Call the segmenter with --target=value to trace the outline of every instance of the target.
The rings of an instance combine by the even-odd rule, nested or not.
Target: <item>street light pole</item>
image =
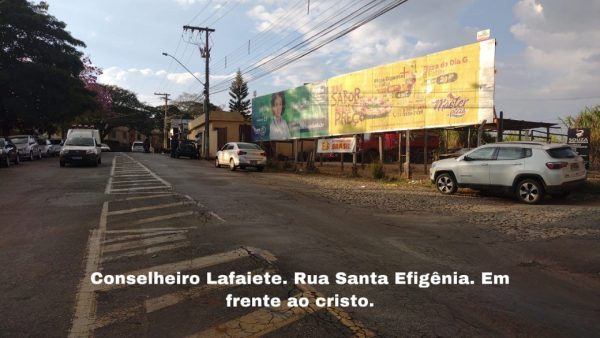
[[[163,96],[165,101],[164,123],[163,130],[163,146],[165,150],[169,147],[167,141],[168,137],[167,128],[167,120],[168,102],[170,94],[164,93],[154,93],[154,95],[161,96]]]

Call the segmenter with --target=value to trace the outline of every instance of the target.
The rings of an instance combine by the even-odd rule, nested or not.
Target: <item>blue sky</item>
[[[261,95],[369,67],[415,57],[475,42],[477,30],[489,28],[498,42],[496,58],[496,109],[509,118],[557,122],[559,117],[576,114],[584,107],[600,104],[600,26],[597,22],[597,15],[600,11],[600,0],[410,0],[395,9],[302,59],[267,76],[249,83],[250,91]],[[183,32],[182,25],[209,26],[217,31],[211,35],[211,86],[229,82],[227,78],[239,68],[245,67],[274,51],[292,37],[306,34],[311,24],[333,12],[354,4],[367,1],[310,1],[311,11],[306,13],[307,0],[103,0],[48,0],[50,13],[67,24],[67,30],[87,44],[84,51],[104,72],[100,80],[104,83],[115,84],[135,92],[141,100],[154,105],[161,104],[153,92],[168,92],[175,98],[184,93],[200,94],[202,86],[179,65],[160,53],[165,52],[173,55],[203,79],[203,61],[197,47],[186,42],[191,37]],[[226,106],[228,99],[227,92],[211,96],[211,103]],[[251,52],[246,51],[251,40]],[[225,56],[229,62],[225,69]]]

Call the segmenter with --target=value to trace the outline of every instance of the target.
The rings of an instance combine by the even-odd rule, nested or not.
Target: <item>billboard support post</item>
[[[427,174],[428,154],[428,133],[426,128],[424,131],[424,170],[424,174]]]
[[[406,154],[404,166],[404,174],[405,178],[409,179],[412,177],[410,169],[410,130],[406,130]]]
[[[353,157],[352,172],[352,176],[356,177],[357,175],[358,177],[357,164],[357,152],[356,145],[353,150]],[[356,134],[353,136],[355,140],[355,145],[358,144],[357,136]]]

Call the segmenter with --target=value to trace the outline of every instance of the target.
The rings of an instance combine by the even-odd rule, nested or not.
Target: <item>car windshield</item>
[[[4,139],[0,139],[0,147],[4,147],[5,146],[5,142]]]
[[[249,149],[262,150],[259,146],[255,144],[245,143],[238,143],[238,148],[241,149]]]
[[[14,138],[10,138],[11,141],[16,144],[24,144],[28,142],[28,138],[26,137],[18,137]]]
[[[50,143],[53,145],[60,145],[62,141],[60,140],[50,140]]]
[[[143,143],[141,142],[135,142],[134,141],[133,146],[143,146]]]
[[[560,159],[569,158],[574,158],[578,155],[569,147],[559,147],[561,148],[556,148],[548,149],[547,152],[552,158]]]
[[[74,137],[69,139],[68,138],[64,145],[71,146],[94,146],[94,140],[93,138],[85,137]]]

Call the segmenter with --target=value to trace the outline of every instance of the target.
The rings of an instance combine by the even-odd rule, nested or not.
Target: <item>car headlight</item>
[[[437,167],[437,162],[433,162],[431,165],[431,169],[433,169]]]
[[[86,149],[86,154],[96,154],[96,150],[94,149],[88,149],[87,151]]]
[[[68,153],[68,149],[61,149],[60,154],[63,155]]]

